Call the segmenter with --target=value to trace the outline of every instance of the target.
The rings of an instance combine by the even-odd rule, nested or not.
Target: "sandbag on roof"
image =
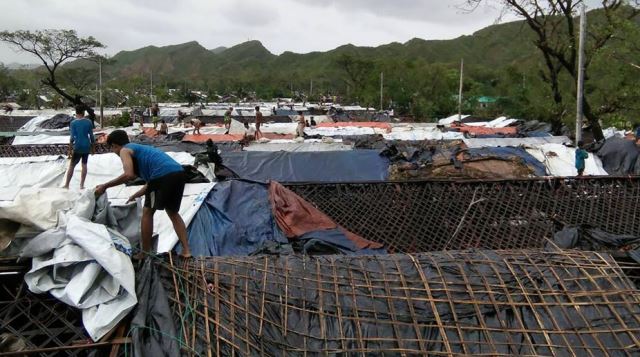
[[[246,179],[265,182],[271,180],[282,182],[321,182],[382,181],[387,178],[388,161],[378,155],[376,150],[352,150],[350,151],[318,152],[232,152],[222,153],[225,165],[238,174],[241,178]]]
[[[541,251],[530,250],[498,251],[475,250],[375,256],[267,257],[219,257],[187,262],[179,268],[164,264],[169,290],[180,289],[181,294],[174,299],[174,319],[185,335],[180,337],[195,354],[269,356],[307,355],[392,355],[581,356],[590,355],[623,356],[640,354],[639,332],[640,292],[626,276],[624,271],[609,254],[561,250]],[[180,274],[179,286],[171,280],[172,274]],[[191,318],[185,319],[181,312],[194,310]]]

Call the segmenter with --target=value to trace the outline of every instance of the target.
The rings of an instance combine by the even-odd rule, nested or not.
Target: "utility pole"
[[[583,105],[584,91],[584,49],[586,30],[586,14],[585,5],[583,4],[581,8],[580,25],[579,45],[578,60],[578,69],[577,92],[577,103],[576,126],[576,132],[575,136],[576,144],[582,140]]]
[[[102,58],[98,58],[99,70],[99,97],[100,117],[100,126],[103,127],[103,115],[104,111],[103,102],[102,81]]]
[[[153,94],[153,72],[151,69],[150,76],[150,99],[152,105],[154,101]]]
[[[458,109],[458,120],[461,121],[462,119],[462,104],[463,84],[463,83],[464,61],[465,60],[461,59],[460,76],[459,92]]]
[[[383,111],[383,90],[384,76],[382,71],[380,74],[380,111]]]
[[[313,80],[310,80],[310,86],[309,97],[311,97],[313,93]]]

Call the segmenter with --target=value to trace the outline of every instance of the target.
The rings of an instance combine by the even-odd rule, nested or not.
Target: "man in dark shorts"
[[[100,197],[108,188],[123,184],[137,177],[143,179],[146,183],[141,189],[129,198],[128,203],[143,195],[145,199],[141,224],[141,253],[136,256],[140,259],[145,252],[150,252],[152,248],[153,218],[156,210],[165,210],[182,245],[182,256],[187,258],[191,256],[185,224],[179,213],[180,206],[186,179],[183,167],[165,153],[151,146],[129,143],[129,138],[124,130],[115,130],[107,136],[107,144],[112,152],[120,156],[123,166],[124,173],[118,177],[106,183],[96,187],[96,195]]]
[[[67,173],[64,188],[68,189],[76,166],[82,160],[81,169],[80,189],[84,189],[84,185],[87,173],[88,155],[94,153],[94,148],[95,138],[93,134],[93,126],[92,121],[85,117],[85,111],[84,106],[76,106],[76,119],[73,120],[70,125],[70,134],[69,157],[71,157],[71,161]]]
[[[261,131],[260,128],[263,121],[263,115],[260,110],[260,106],[256,106],[255,109],[255,136],[255,140],[259,139],[263,136]]]

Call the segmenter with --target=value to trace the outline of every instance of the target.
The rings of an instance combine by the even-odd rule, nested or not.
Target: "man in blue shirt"
[[[68,170],[64,187],[68,189],[76,166],[82,160],[81,171],[80,189],[84,189],[84,185],[87,173],[87,165],[89,153],[94,154],[94,147],[95,139],[93,133],[93,125],[91,121],[84,116],[85,110],[83,106],[76,106],[76,119],[73,120],[70,125],[70,137],[69,156],[71,157],[71,161]]]
[[[109,188],[125,183],[139,176],[147,183],[141,189],[129,198],[128,203],[143,195],[145,199],[141,224],[141,253],[137,255],[137,259],[143,257],[143,252],[150,252],[152,247],[153,223],[153,217],[156,210],[165,210],[182,245],[181,256],[190,257],[191,253],[188,241],[186,227],[179,213],[180,206],[185,185],[186,179],[183,167],[165,153],[151,146],[129,143],[128,135],[122,130],[115,130],[107,136],[107,144],[112,152],[120,156],[123,166],[124,173],[115,179],[96,187],[96,195],[100,196]]]

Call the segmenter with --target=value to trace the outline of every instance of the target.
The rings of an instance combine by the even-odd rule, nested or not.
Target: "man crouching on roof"
[[[123,166],[124,173],[118,177],[106,183],[96,187],[96,195],[100,197],[108,188],[123,184],[137,177],[143,179],[146,183],[140,190],[130,197],[127,202],[131,202],[144,195],[145,199],[141,224],[141,246],[142,252],[135,257],[142,258],[144,252],[150,252],[152,247],[153,219],[156,210],[165,210],[183,247],[182,257],[191,257],[185,224],[179,214],[179,210],[185,185],[186,178],[182,166],[162,151],[150,146],[130,143],[126,132],[122,130],[115,130],[108,135],[107,144],[112,152],[120,156]]]

